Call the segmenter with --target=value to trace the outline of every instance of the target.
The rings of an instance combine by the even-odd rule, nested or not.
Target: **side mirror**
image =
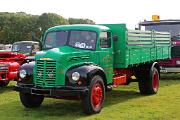
[[[113,36],[113,41],[118,41],[118,36],[116,35]]]

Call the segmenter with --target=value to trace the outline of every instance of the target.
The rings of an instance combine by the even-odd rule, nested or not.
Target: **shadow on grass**
[[[2,118],[8,116],[12,118],[16,118],[29,119],[42,119],[46,120],[50,119],[57,120],[55,119],[72,120],[76,120],[81,118],[88,117],[88,115],[84,114],[81,106],[81,102],[79,101],[64,100],[60,100],[56,99],[57,100],[49,99],[50,98],[46,99],[45,100],[41,107],[35,109],[31,109],[25,108],[21,105],[20,101],[16,99],[8,104],[4,104],[0,105],[0,113]],[[143,97],[147,97],[145,96],[140,94],[135,87],[137,87],[136,84],[133,84],[128,87],[126,87],[121,90],[121,87],[119,90],[119,88],[107,93],[106,96],[105,105],[104,103],[104,108],[112,106],[118,104],[120,104],[132,99],[137,99]],[[171,80],[167,81],[168,80],[163,81],[163,79],[160,83],[161,87],[168,85],[179,84],[180,84],[180,82],[176,80],[176,81]],[[2,88],[5,89],[4,92],[12,91],[13,87],[14,86],[9,86],[6,88]],[[1,108],[6,108],[5,111],[1,110]]]
[[[6,108],[6,109],[9,113],[10,111],[9,116],[13,117],[17,117],[16,116],[18,112],[18,116],[22,117],[25,119],[31,118],[40,119],[51,119],[51,118],[55,119],[59,117],[60,118],[72,120],[75,120],[83,117],[87,117],[89,115],[84,114],[82,108],[81,103],[80,101],[62,100],[54,100],[47,98],[49,99],[45,99],[45,100],[41,107],[34,109],[32,109],[24,108],[21,104],[19,100],[16,100],[8,104],[6,104],[0,105],[0,108]],[[134,91],[128,91],[114,90],[112,91],[107,93],[105,102],[104,107],[106,107],[121,103],[128,101],[126,100],[142,97],[138,92]],[[7,112],[6,114],[8,114]]]
[[[0,94],[3,93],[7,93],[13,91],[14,85],[7,85],[9,86],[1,87],[0,88]]]
[[[136,99],[134,98],[144,97],[144,96],[140,94],[140,93],[136,91],[132,91],[122,90],[123,91],[119,90],[114,90],[112,91],[107,93],[106,95],[106,99],[104,107],[106,107],[116,104],[125,102],[130,99]]]
[[[55,102],[44,104],[40,109],[42,110],[40,111],[44,113],[48,112],[48,115],[53,116],[60,116],[75,115],[74,117],[80,116],[82,117],[87,116],[87,115],[83,113],[82,106],[80,100],[78,101],[66,101],[66,100],[62,102],[61,99],[60,101],[53,103]],[[137,92],[135,91],[126,91],[114,90],[110,92],[109,91],[106,95],[106,98],[104,106],[105,107],[111,106],[116,104],[125,102],[130,99],[136,99],[134,98],[144,97]]]

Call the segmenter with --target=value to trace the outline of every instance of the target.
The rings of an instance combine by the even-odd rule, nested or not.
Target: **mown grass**
[[[55,99],[51,99],[49,98],[44,101],[41,107],[34,109],[28,109],[23,107],[20,103],[18,93],[12,90],[15,82],[11,82],[9,86],[4,88],[0,88],[0,120],[180,120],[180,75],[170,75],[169,76],[163,75],[162,78],[163,80],[160,81],[160,88],[158,94],[149,96],[144,95],[140,95],[138,90],[137,83],[132,83],[128,86],[121,86],[108,93],[107,92],[105,104],[100,114],[93,115],[89,116],[83,113],[80,101],[61,100]]]

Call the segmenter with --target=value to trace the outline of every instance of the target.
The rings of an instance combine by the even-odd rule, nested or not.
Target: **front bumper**
[[[55,97],[60,96],[58,97],[65,96],[82,96],[87,94],[89,90],[88,87],[80,87],[64,86],[59,86],[55,88],[39,88],[35,86],[32,84],[28,84],[18,83],[18,84],[14,86],[14,90],[20,92],[24,93],[28,93],[38,95],[42,95],[51,97]]]
[[[180,67],[161,67],[160,72],[163,73],[180,73]]]

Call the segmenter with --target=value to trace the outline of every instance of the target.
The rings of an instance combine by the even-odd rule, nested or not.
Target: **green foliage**
[[[36,15],[27,14],[23,12],[12,13],[4,12],[0,12],[0,43],[2,44],[6,44],[13,43],[17,41],[26,40],[33,40],[32,35],[32,33],[36,33],[35,34],[38,38],[50,27],[56,26],[59,25],[70,24],[68,20],[61,16],[57,14],[53,13],[44,13],[41,15],[40,16]],[[79,21],[79,25],[81,23],[85,23],[85,20],[87,20],[87,23],[93,22],[91,20],[85,19],[84,21],[80,19],[76,19],[72,18],[71,23],[78,23]],[[74,19],[74,22],[73,21]]]
[[[25,40],[31,40],[31,32],[33,31],[37,31],[37,24],[38,16],[32,15],[27,14],[22,12],[17,12],[19,13],[0,13],[0,21],[5,21],[1,24],[0,35],[0,43],[12,43],[16,41]]]
[[[68,24],[68,21],[66,19],[59,15],[54,13],[43,13],[43,14],[39,16],[38,23],[39,27],[41,28],[44,33],[46,29],[47,30],[49,27],[58,26],[56,25],[61,25]]]
[[[81,19],[73,18],[69,18],[68,20],[69,24],[95,24],[95,22],[89,19]]]

